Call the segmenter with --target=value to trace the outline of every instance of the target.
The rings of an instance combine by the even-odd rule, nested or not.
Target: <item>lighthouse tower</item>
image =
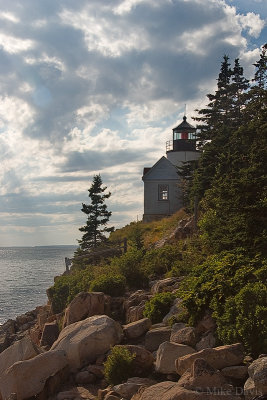
[[[183,207],[182,200],[182,195],[181,191],[180,178],[177,172],[177,167],[181,166],[183,162],[199,159],[200,153],[196,148],[196,128],[188,123],[184,115],[183,121],[173,129],[173,138],[166,143],[166,156],[161,157],[151,168],[144,168],[142,180],[144,181],[144,208],[143,221],[148,222],[159,219],[171,215]]]
[[[183,118],[183,122],[179,124],[179,125],[172,129],[173,133],[173,139],[166,142],[166,155],[168,160],[173,164],[177,166],[181,166],[183,162],[191,161],[192,160],[198,159],[199,155],[199,151],[197,151],[196,146],[196,128],[192,125],[188,123],[185,115]]]

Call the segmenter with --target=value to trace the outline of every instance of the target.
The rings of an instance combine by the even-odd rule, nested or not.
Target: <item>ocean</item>
[[[9,319],[15,319],[15,317],[33,309],[37,306],[42,305],[47,303],[46,289],[52,285],[54,276],[62,274],[65,270],[65,257],[72,257],[77,246],[40,246],[36,247],[0,247],[0,325]]]

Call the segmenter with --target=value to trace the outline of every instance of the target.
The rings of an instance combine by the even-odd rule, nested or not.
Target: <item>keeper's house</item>
[[[166,157],[164,156],[159,160],[150,168],[144,168],[142,180],[144,181],[144,208],[143,221],[148,222],[159,219],[171,215],[177,211],[182,207],[180,180],[177,171],[177,166],[181,166],[183,162],[199,159],[200,152],[196,148],[196,128],[187,122],[184,115],[183,122],[173,129],[173,140],[166,142]]]

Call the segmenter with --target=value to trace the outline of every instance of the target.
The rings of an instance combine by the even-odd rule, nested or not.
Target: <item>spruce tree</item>
[[[82,250],[86,250],[98,247],[98,246],[107,241],[105,234],[113,231],[115,227],[106,227],[112,213],[107,210],[107,206],[104,201],[111,196],[111,192],[104,193],[107,188],[102,186],[102,180],[100,174],[94,176],[93,181],[91,186],[88,190],[91,203],[87,205],[83,203],[81,211],[87,215],[87,221],[85,226],[78,229],[84,233],[81,240],[78,241]]]

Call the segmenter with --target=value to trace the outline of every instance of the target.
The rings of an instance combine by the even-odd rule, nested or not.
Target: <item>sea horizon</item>
[[[39,246],[0,246],[0,272],[1,276],[0,287],[0,325],[10,319],[14,319],[19,315],[23,314],[47,303],[48,299],[46,294],[46,290],[53,285],[55,276],[61,275],[66,270],[65,261],[65,257],[72,258],[74,254],[75,250],[78,246],[72,245],[43,245]]]

